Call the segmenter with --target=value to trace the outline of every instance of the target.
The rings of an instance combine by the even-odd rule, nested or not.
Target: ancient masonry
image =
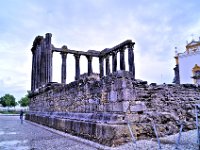
[[[86,52],[71,50],[64,46],[61,48],[55,48],[51,43],[51,34],[47,33],[45,37],[37,36],[33,43],[32,52],[33,56],[32,63],[32,77],[31,92],[29,93],[30,101],[30,110],[25,119],[53,128],[103,144],[109,146],[117,146],[122,144],[131,140],[131,136],[127,124],[129,122],[136,138],[141,139],[155,137],[151,123],[155,122],[159,136],[163,136],[178,133],[181,123],[184,123],[183,131],[195,128],[194,104],[200,103],[200,88],[192,84],[167,84],[157,85],[154,83],[150,85],[145,81],[135,79],[134,52],[133,53],[134,42],[128,40],[112,48],[102,50],[101,52],[90,50]],[[52,82],[52,57],[54,52],[60,52],[62,60],[62,67],[61,79],[62,83],[58,83]],[[66,72],[67,55],[73,54],[75,59],[75,81],[68,84],[65,83],[67,75]],[[79,61],[81,56],[86,56],[88,63],[88,72],[80,76],[80,70]],[[99,58],[99,70],[100,74],[93,73],[92,66],[92,60],[93,56]],[[128,70],[126,72],[124,51],[128,51]],[[110,67],[110,57],[112,57],[112,70]],[[117,56],[118,52],[120,56],[120,62],[118,62]],[[117,70],[117,65],[120,65],[120,70]]]

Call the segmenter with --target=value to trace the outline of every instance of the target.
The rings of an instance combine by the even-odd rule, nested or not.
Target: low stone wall
[[[31,100],[29,114],[27,114],[26,119],[66,132],[71,134],[76,135],[110,146],[116,146],[124,143],[130,140],[130,134],[127,126],[127,122],[130,123],[136,137],[140,139],[155,137],[151,123],[155,123],[160,137],[161,136],[177,133],[179,130],[180,123],[184,122],[184,130],[194,129],[195,125],[194,110],[194,105],[200,102],[200,88],[190,84],[184,85],[169,85],[165,84],[161,85],[152,84],[148,85],[146,81],[134,80],[131,74],[125,71],[119,71],[103,78],[100,80],[95,77],[84,77],[79,80],[66,85],[67,84],[50,83],[39,89],[29,94]]]

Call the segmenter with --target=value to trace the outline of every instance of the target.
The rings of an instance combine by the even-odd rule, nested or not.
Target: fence
[[[147,123],[135,123],[127,122],[128,128],[130,132],[133,143],[134,144],[136,149],[137,149],[136,137],[135,137],[133,132],[131,128],[131,124],[137,124],[141,125],[144,124],[148,124],[152,126],[155,136],[156,134],[156,138],[158,145],[158,149],[161,150],[162,146],[161,148],[161,143],[159,137],[156,126],[156,123],[155,122]],[[195,107],[195,116],[196,120],[195,120],[197,132],[197,143],[199,150],[200,148],[200,136],[199,121],[198,117],[200,113],[200,104],[196,104]],[[180,127],[179,131],[178,136],[175,143],[176,143],[175,145],[175,149],[178,149],[180,144],[181,139],[181,135],[184,127],[185,122],[184,121],[180,121]]]

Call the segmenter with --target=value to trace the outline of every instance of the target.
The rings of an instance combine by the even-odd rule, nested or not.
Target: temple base
[[[112,116],[104,116],[101,114],[97,114],[96,116],[92,115],[94,117],[99,117],[99,119],[103,117],[106,119],[110,120],[106,123],[105,119],[104,121],[90,118],[91,119],[87,119],[87,115],[91,117],[91,114],[78,114],[74,113],[76,114],[70,114],[74,116],[75,117],[69,118],[68,118],[70,115],[64,117],[63,115],[51,115],[27,114],[26,116],[26,120],[27,120],[53,128],[76,136],[82,137],[89,140],[108,146],[113,147],[120,145],[129,141],[130,141],[130,135],[127,124],[121,123],[119,121],[115,120],[111,120],[111,117]],[[82,118],[76,119],[76,117],[79,117],[82,116]]]

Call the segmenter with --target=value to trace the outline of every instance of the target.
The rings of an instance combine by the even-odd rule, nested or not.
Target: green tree
[[[26,95],[26,96],[21,98],[20,101],[17,102],[21,105],[20,106],[24,107],[28,106],[30,101],[29,100],[28,95]]]
[[[0,98],[0,105],[1,103],[3,107],[9,106],[8,107],[14,106],[14,108],[17,104],[15,100],[15,97],[13,95],[9,94],[5,94],[4,96]]]

